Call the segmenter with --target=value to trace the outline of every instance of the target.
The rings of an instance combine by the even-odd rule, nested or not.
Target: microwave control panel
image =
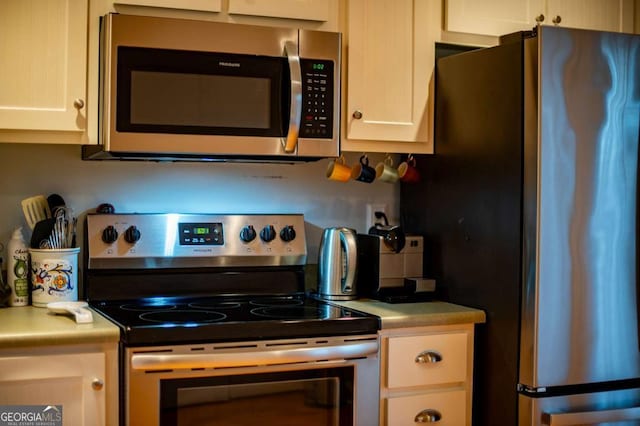
[[[309,138],[333,138],[333,123],[334,65],[333,61],[304,59],[300,58],[300,62],[302,74],[302,101],[303,105],[300,129],[299,133],[300,137]]]

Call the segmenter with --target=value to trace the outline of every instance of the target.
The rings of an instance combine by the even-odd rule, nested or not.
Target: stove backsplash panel
[[[325,227],[346,226],[366,233],[367,204],[384,204],[388,206],[392,222],[397,222],[399,203],[399,186],[381,182],[367,183],[352,181],[344,183],[331,181],[324,177],[329,160],[295,164],[199,163],[117,162],[90,162],[80,160],[80,146],[66,145],[0,143],[0,169],[3,183],[0,187],[0,242],[6,246],[13,228],[23,225],[27,238],[30,233],[23,216],[19,201],[32,195],[58,193],[82,220],[85,213],[93,211],[100,203],[109,202],[121,213],[137,212],[152,213],[178,212],[185,213],[304,213],[308,250],[308,263],[316,263],[322,231]],[[346,153],[347,164],[356,164],[362,153]],[[369,161],[374,164],[384,159],[384,154],[370,154]],[[82,241],[82,225],[78,241]]]

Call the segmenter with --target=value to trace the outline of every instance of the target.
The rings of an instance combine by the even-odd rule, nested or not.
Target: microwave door
[[[211,144],[220,143],[214,150],[234,154],[243,154],[241,137],[272,138],[276,141],[285,136],[288,114],[283,113],[289,109],[289,71],[284,57],[274,57],[207,52],[198,52],[132,47],[119,47],[118,54],[115,129],[121,137],[129,134],[139,139],[151,134],[161,149],[166,135],[180,135],[181,149],[192,149],[196,151],[199,144],[211,152]],[[168,140],[177,140],[176,136],[168,136]],[[169,142],[174,149],[176,142]]]

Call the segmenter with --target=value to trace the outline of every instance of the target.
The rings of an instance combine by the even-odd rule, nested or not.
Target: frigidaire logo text
[[[233,67],[237,68],[240,67],[240,63],[230,62],[226,62],[220,61],[219,64],[221,66],[229,67]]]

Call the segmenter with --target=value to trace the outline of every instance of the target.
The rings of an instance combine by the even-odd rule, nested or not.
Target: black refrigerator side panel
[[[424,276],[437,279],[437,290],[439,299],[486,310],[487,322],[476,327],[474,377],[473,425],[517,425],[517,399],[520,303],[523,154],[523,100],[522,77],[523,59],[522,44],[518,43],[471,52],[440,59],[436,67],[435,155],[417,156],[417,164],[423,180],[417,184],[401,184],[401,212],[405,230],[425,236]]]

